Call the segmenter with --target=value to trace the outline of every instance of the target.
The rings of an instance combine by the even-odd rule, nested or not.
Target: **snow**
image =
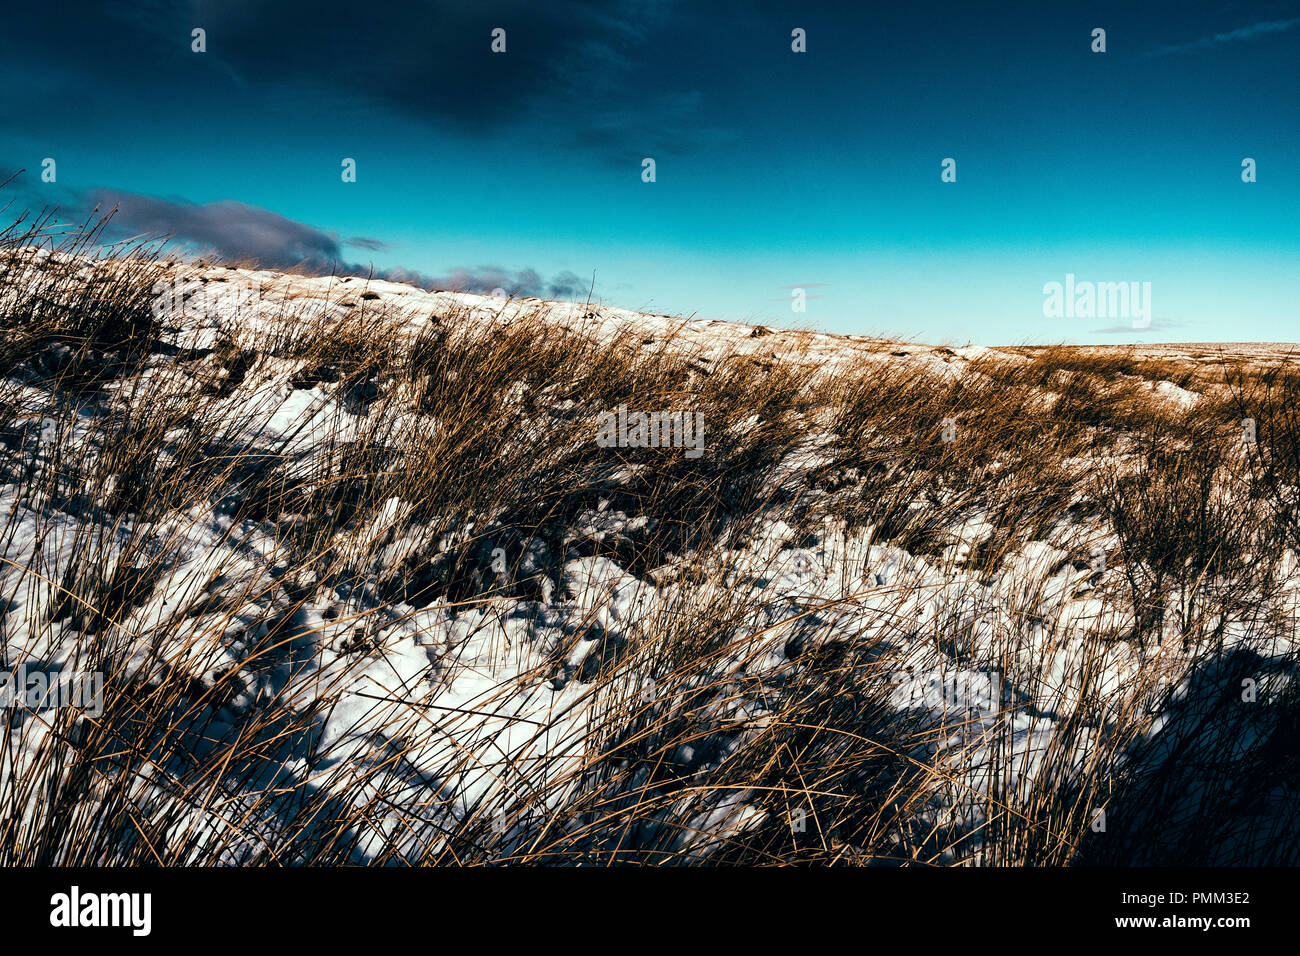
[[[609,556],[569,556],[538,597],[496,597],[469,608],[391,604],[309,578],[283,579],[282,545],[273,526],[230,520],[228,505],[214,499],[151,527],[105,513],[78,516],[38,497],[24,497],[12,480],[0,486],[0,509],[9,528],[0,541],[5,660],[72,667],[81,636],[71,622],[33,612],[59,603],[53,580],[39,570],[69,567],[82,558],[87,521],[101,532],[95,558],[109,575],[146,555],[161,572],[151,593],[115,624],[133,640],[128,672],[147,684],[164,668],[187,673],[209,688],[225,674],[239,673],[244,689],[224,704],[231,727],[269,698],[304,711],[329,698],[310,762],[298,746],[283,747],[277,779],[315,786],[364,807],[384,777],[399,775],[426,805],[422,827],[361,833],[355,851],[362,861],[395,844],[414,859],[443,847],[449,829],[515,786],[525,787],[541,764],[556,778],[584,764],[590,723],[615,691],[662,705],[664,693],[642,657],[622,654],[639,637],[710,596],[693,590],[672,565],[638,576]],[[673,759],[699,774],[761,728],[769,707],[763,689],[778,685],[797,650],[845,640],[875,647],[893,683],[886,696],[897,715],[936,733],[934,751],[919,758],[958,770],[915,826],[941,822],[945,841],[959,831],[976,847],[989,799],[1026,798],[1055,747],[1067,747],[1080,767],[1098,727],[1075,728],[1069,717],[1090,698],[1121,698],[1141,663],[1136,650],[1119,642],[1106,648],[1097,667],[1084,667],[1080,656],[1096,646],[1077,637],[1126,627],[1124,612],[1088,593],[1065,538],[1029,542],[1011,553],[992,582],[978,583],[959,568],[996,529],[988,515],[976,511],[951,529],[951,544],[933,560],[875,540],[874,529],[826,528],[809,536],[774,516],[740,546],[713,557],[725,569],[728,598],[750,609],[712,665],[712,679],[735,689],[700,714],[718,739],[680,748]],[[293,389],[271,373],[244,381],[230,401],[230,440],[292,459],[306,477],[325,443],[357,436],[363,420],[321,387]],[[773,349],[796,338],[809,366],[851,361],[852,341],[792,331],[752,339],[744,328],[572,303],[554,306],[549,318],[609,335],[632,321],[649,336],[678,332],[710,349]],[[690,859],[705,860],[726,842],[765,823],[752,792],[737,790],[678,808],[690,814],[675,846]],[[487,322],[503,322],[533,304],[373,281],[367,285],[413,331],[450,304]],[[327,310],[346,293],[343,281],[230,270],[264,290],[254,315],[271,316],[286,301],[306,314]],[[391,566],[419,546],[413,539],[386,540],[415,504],[388,498],[349,544]],[[651,520],[610,506],[580,511],[566,532],[566,544],[603,544],[646,531]],[[236,320],[257,329],[259,318],[214,312],[215,282],[196,290],[190,306],[205,318],[186,345],[211,349]],[[826,461],[831,434],[812,433],[805,450],[787,459],[772,480],[797,483]],[[222,817],[196,810],[175,829],[199,828],[210,846],[227,840],[232,862],[257,839],[229,835]],[[21,721],[10,732],[16,760],[0,764],[1,793],[46,731]],[[953,375],[991,350],[967,345],[946,356],[915,347],[925,361]],[[284,628],[284,656],[273,662],[247,658],[270,628]],[[19,394],[33,426],[56,414],[46,394],[30,388]],[[542,573],[541,542],[529,542],[514,573],[524,579]],[[1198,395],[1163,380],[1149,387],[1162,398],[1190,408]],[[59,418],[75,443],[92,452],[89,421]],[[496,835],[504,848],[527,833],[522,819],[511,816]],[[1289,552],[1284,561],[1292,602],[1300,600],[1300,562]],[[963,645],[935,658],[937,634],[964,634]],[[560,811],[566,794],[554,789],[529,814]],[[264,804],[244,832],[274,825]],[[1100,672],[1101,683],[1080,687],[1078,673]],[[1262,653],[1263,644],[1247,631],[1237,642]],[[608,479],[615,485],[632,477],[630,469]],[[731,426],[743,434],[758,418]]]

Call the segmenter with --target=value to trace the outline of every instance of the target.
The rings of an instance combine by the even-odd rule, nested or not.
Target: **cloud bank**
[[[334,234],[260,207],[228,199],[202,204],[101,187],[87,192],[72,200],[78,219],[89,215],[93,209],[114,210],[109,232],[114,235],[169,237],[192,252],[240,262],[252,260],[262,267],[273,269],[296,269],[319,274],[362,275],[412,284],[425,289],[490,293],[500,288],[510,295],[555,299],[584,298],[592,285],[569,270],[547,278],[531,268],[509,269],[498,265],[460,266],[436,275],[401,266],[385,268],[349,261],[343,250],[346,246],[372,251],[390,250],[391,244],[365,236],[341,240]]]

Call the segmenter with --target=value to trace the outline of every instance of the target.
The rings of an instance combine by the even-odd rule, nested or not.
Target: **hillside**
[[[127,253],[96,259],[80,239],[54,249],[10,232],[0,253],[0,639],[6,673],[87,675],[95,703],[4,709],[9,745],[0,754],[0,853],[9,864],[462,863],[1224,864],[1297,862],[1296,662],[1300,382],[1285,345],[953,348],[650,315],[594,305],[439,292],[356,278],[298,276]]]

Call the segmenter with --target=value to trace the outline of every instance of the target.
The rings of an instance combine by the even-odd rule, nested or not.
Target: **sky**
[[[9,216],[54,205],[67,217],[114,206],[117,235],[171,235],[180,247],[268,265],[367,271],[432,287],[584,299],[647,311],[959,344],[1297,341],[1300,329],[1300,0],[1248,3],[1171,2],[850,4],[538,0],[333,4],[324,0],[70,3],[13,5],[0,35],[0,179],[24,169],[0,194]],[[1134,293],[1127,308],[1050,307],[1051,282],[1070,288],[1121,282]],[[1243,160],[1253,159],[1254,182],[1243,182]],[[344,181],[344,159],[355,161],[355,181]],[[492,50],[496,29],[504,30],[504,53]]]

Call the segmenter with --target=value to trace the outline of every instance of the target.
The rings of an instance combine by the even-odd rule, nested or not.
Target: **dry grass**
[[[47,219],[0,234],[0,557],[0,649],[10,670],[23,661],[105,674],[104,712],[9,710],[0,767],[0,861],[7,864],[752,863],[1063,865],[1074,863],[1295,862],[1295,761],[1280,744],[1295,727],[1294,652],[1279,566],[1297,539],[1296,378],[1279,370],[1237,369],[1217,381],[1174,364],[1053,349],[974,362],[954,376],[888,358],[814,380],[799,362],[704,356],[675,340],[552,322],[543,305],[496,324],[451,308],[415,327],[354,286],[329,314],[281,310],[262,325],[232,323],[201,345],[153,315],[156,250],[119,248],[96,260],[97,225],[63,234]],[[618,406],[702,413],[708,453],[596,446],[595,416]],[[899,706],[900,670],[995,675],[1002,691],[984,709]],[[604,558],[653,596],[634,621],[616,621],[581,592],[574,567]],[[516,636],[485,649],[473,639],[446,642],[416,680],[394,663],[410,649],[410,622],[432,614],[451,627]],[[812,543],[842,577],[832,593],[768,588]],[[318,417],[271,429],[278,402],[310,390],[329,399]],[[875,571],[901,550],[944,579],[948,604],[927,603],[935,581]],[[1158,380],[1203,393],[1202,405],[1184,411],[1145,386]],[[1025,556],[1039,545],[1062,557],[1030,574]],[[961,609],[997,596],[988,627]],[[1258,420],[1258,445],[1235,441],[1247,412]],[[449,690],[469,676],[483,685],[468,704]],[[1256,705],[1237,700],[1242,676],[1262,687]],[[1067,609],[1090,598],[1097,614],[1074,620]],[[372,675],[387,662],[395,677],[380,691]]]

